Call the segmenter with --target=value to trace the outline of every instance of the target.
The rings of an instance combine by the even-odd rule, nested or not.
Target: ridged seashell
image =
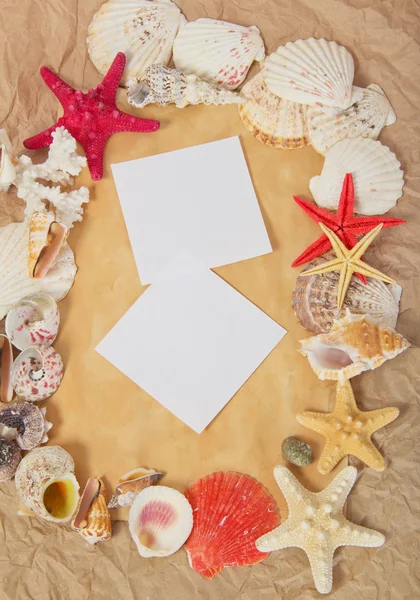
[[[178,550],[185,542],[191,531],[193,523],[193,516],[191,507],[185,496],[176,490],[165,486],[153,486],[142,490],[136,497],[129,513],[129,530],[140,555],[145,558],[169,556]]]
[[[112,496],[108,506],[110,509],[119,506],[127,507],[132,505],[137,494],[144,489],[159,482],[163,475],[163,473],[158,472],[153,469],[137,468],[132,470],[120,477],[117,484],[116,493]]]
[[[229,90],[237,88],[244,80],[250,67],[254,60],[261,61],[265,55],[264,43],[261,37],[259,29],[255,26],[247,27],[208,18],[201,18],[188,24],[180,30],[175,40],[173,48],[173,55],[175,66],[186,74],[193,74],[214,84]]]
[[[399,311],[399,305],[402,289],[397,283],[388,285],[378,279],[368,278],[367,283],[363,284],[357,277],[353,276],[345,297],[342,310],[337,308],[337,296],[339,277],[339,272],[329,272],[321,275],[303,276],[298,276],[292,298],[292,306],[299,323],[312,334],[327,333],[331,328],[335,320],[344,317],[347,308],[354,314],[367,314],[381,326],[391,329],[395,329]],[[311,262],[303,272],[333,258],[334,254],[329,252]]]
[[[107,497],[105,485],[101,478],[90,478],[87,482],[79,502],[79,504],[72,522],[72,528],[80,534],[89,544],[93,545],[99,542],[109,540],[112,534],[111,516],[107,506]]]
[[[157,63],[168,64],[171,57],[173,43],[179,29],[187,22],[178,7],[170,0],[110,0],[104,4],[94,16],[88,29],[87,44],[90,58],[100,73],[105,74],[108,70],[117,53],[122,52],[126,55],[127,59],[122,82],[134,77],[140,77],[150,65]]]
[[[360,214],[373,215],[382,214],[390,210],[401,196],[404,183],[403,172],[395,155],[385,146],[381,142],[365,138],[349,139],[337,143],[326,155],[321,175],[313,177],[310,181],[310,189],[313,196],[318,205],[331,210],[337,209],[342,183],[346,173],[351,173],[353,176],[355,196],[355,212]]]
[[[186,75],[177,69],[172,69],[160,64],[156,64],[149,67],[142,77],[127,81],[128,92],[127,97],[130,104],[136,107],[140,108],[152,103],[159,104],[163,106],[173,103],[180,108],[190,105],[196,105],[201,103],[209,105],[216,105],[238,103],[245,102],[240,95],[225,89],[221,89],[204,80],[199,78],[195,75]]]
[[[25,450],[32,450],[38,446],[48,441],[48,437],[47,432],[52,428],[52,423],[48,422],[45,417],[46,409],[41,409],[29,402],[13,402],[0,409],[0,438],[15,440],[20,449]]]
[[[21,452],[17,445],[12,441],[0,438],[0,483],[8,481],[13,478],[21,460]]]
[[[30,278],[28,272],[28,248],[29,226],[28,222],[12,223],[0,229],[0,320],[4,317],[11,307],[23,297],[29,294],[43,292],[49,294],[58,302],[65,297],[72,286],[77,269],[73,253],[67,243],[61,249],[53,265],[46,276],[40,280]]]
[[[280,98],[268,90],[264,79],[263,72],[260,72],[244,85],[240,93],[248,100],[239,107],[240,116],[246,128],[260,141],[275,148],[292,149],[300,148],[308,144],[308,133],[306,124],[307,106]]]
[[[382,88],[376,84],[370,84],[366,89],[362,89],[363,96],[349,107],[334,114],[329,110],[321,106],[311,106],[308,110],[308,126],[310,142],[314,149],[323,155],[335,144],[343,139],[366,138],[377,139],[383,127],[395,123],[396,115]]]
[[[65,523],[71,519],[77,507],[79,499],[79,485],[74,474],[74,462],[69,453],[59,446],[48,446],[34,449],[21,460],[15,475],[15,484],[18,495],[27,508],[37,516],[55,523]]]
[[[346,108],[351,104],[354,64],[352,56],[346,49],[335,42],[322,39],[309,38],[304,40],[298,40],[279,47],[276,52],[268,56],[263,66],[264,76],[269,90],[281,97],[292,101],[310,105],[325,105]]]
[[[0,146],[0,150],[1,154],[0,159],[0,190],[7,192],[9,188],[13,183],[16,177],[16,169],[14,164],[9,153],[7,145],[0,140],[2,142]]]
[[[57,337],[60,319],[58,307],[54,299],[49,295],[42,293],[26,295],[10,309],[5,320],[5,326],[6,332],[10,340],[17,349],[23,350],[34,344],[42,344],[48,346],[52,345]]]
[[[192,532],[185,545],[190,566],[204,577],[211,578],[225,567],[250,565],[263,560],[268,554],[257,550],[255,543],[259,537],[277,527],[280,523],[279,511],[274,499],[264,486],[251,477],[243,474],[230,472],[217,472],[206,476],[189,486],[185,494],[193,509],[194,523]]]
[[[51,346],[45,346],[38,344],[26,348],[15,360],[12,371],[12,385],[17,396],[25,400],[33,402],[45,400],[55,393],[61,383],[63,375],[63,363],[61,357],[55,349]]]
[[[4,334],[0,334],[0,361],[1,365],[0,374],[0,402],[7,403],[11,401],[13,396],[12,377],[11,377],[13,362],[13,352],[12,345],[8,337]]]
[[[34,212],[31,217],[29,227],[29,243],[28,264],[29,276],[38,279],[42,279],[46,275],[56,259],[60,251],[68,236],[68,228],[64,225],[56,221],[55,214],[51,212],[44,213]]]
[[[382,327],[375,322],[367,315],[352,315],[348,309],[345,316],[337,321],[328,333],[323,333],[300,341],[301,345],[300,352],[307,357],[312,368],[320,380],[337,380],[341,383],[348,379],[368,370],[372,370],[382,365],[385,361],[393,358],[408,348],[410,344],[404,337],[393,330]]]

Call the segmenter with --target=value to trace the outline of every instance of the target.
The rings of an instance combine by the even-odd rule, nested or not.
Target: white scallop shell
[[[73,253],[67,243],[62,247],[55,261],[45,277],[39,280],[30,278],[28,271],[28,253],[29,225],[27,221],[20,223],[12,223],[0,229],[0,320],[4,317],[11,307],[23,297],[29,294],[43,292],[49,294],[58,302],[65,297],[72,286],[77,269]]]
[[[153,557],[164,557],[173,554],[184,544],[191,532],[193,524],[193,515],[191,506],[185,496],[176,490],[165,486],[152,486],[144,489],[137,495],[131,507],[129,515],[129,530],[140,555],[146,558]]]
[[[5,323],[5,328],[7,335],[14,346],[20,350],[23,350],[35,343],[49,346],[54,342],[57,336],[60,321],[58,307],[54,299],[49,295],[41,293],[27,295],[17,302],[8,312]]]
[[[351,104],[352,86],[354,74],[354,63],[351,54],[342,46],[324,39],[309,38],[304,40],[298,40],[279,47],[276,52],[268,56],[263,66],[265,80],[270,91],[281,97],[292,101],[310,105],[324,105],[345,108]]]
[[[337,210],[343,180],[346,173],[352,173],[355,191],[355,213],[370,215],[377,215],[382,214],[390,210],[401,196],[404,183],[403,172],[395,155],[385,146],[378,141],[367,138],[346,139],[333,146],[327,153],[321,175],[313,177],[310,181],[310,189],[313,196],[318,205],[331,210]]]
[[[359,137],[377,139],[381,130],[384,126],[393,124],[396,120],[396,115],[382,88],[376,84],[370,84],[366,89],[352,88],[362,92],[362,97],[346,109],[333,113],[324,107],[312,106],[308,108],[308,126],[310,142],[316,151],[324,155],[332,146],[343,139]]]
[[[263,72],[260,72],[244,85],[240,93],[248,100],[239,107],[240,116],[246,128],[260,141],[275,148],[292,149],[303,147],[308,144],[308,133],[306,124],[307,106],[280,98],[268,90],[264,79]]]
[[[208,18],[201,18],[196,21],[189,23],[179,31],[174,43],[173,54],[175,66],[186,74],[194,74],[201,78],[226,89],[232,90],[239,86],[245,78],[251,65],[254,60],[261,61],[265,55],[264,43],[259,30],[256,26],[246,27]]]
[[[171,58],[173,42],[178,31],[187,21],[178,7],[170,0],[110,0],[104,4],[94,16],[88,30],[87,42],[90,58],[100,73],[105,74],[110,66],[117,53],[122,51],[126,55],[127,61],[122,80],[123,84],[128,79],[141,76],[147,67],[155,63],[168,64]]]
[[[45,400],[54,394],[60,385],[63,377],[63,364],[60,354],[51,346],[46,346],[38,344],[34,344],[23,351],[16,359],[13,365],[11,376],[11,380],[13,388],[18,397],[27,401],[35,402]]]

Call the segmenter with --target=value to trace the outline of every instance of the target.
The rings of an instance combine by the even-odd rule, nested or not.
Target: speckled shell
[[[74,462],[69,453],[59,446],[49,446],[33,450],[23,458],[16,472],[15,479],[16,490],[23,503],[36,515],[49,521],[59,523],[69,521],[73,515],[79,500],[78,490],[79,486],[74,475]],[[65,518],[61,519],[54,518],[47,510],[44,503],[44,494],[47,487],[56,480],[64,480],[70,485],[75,497],[74,504]]]
[[[214,84],[229,90],[236,89],[244,80],[253,61],[261,61],[265,55],[264,44],[258,28],[254,26],[246,27],[222,21],[206,18],[201,18],[188,24],[180,30],[174,42],[173,55],[175,66],[186,74],[193,74]]]
[[[132,505],[137,494],[142,490],[149,486],[157,484],[163,476],[164,474],[153,469],[137,468],[126,473],[120,477],[117,484],[116,493],[112,497],[109,504],[109,508],[114,508],[118,506],[122,506],[126,507]]]
[[[0,483],[8,481],[13,478],[21,460],[21,452],[15,442],[0,438]]]
[[[11,307],[23,297],[29,294],[43,292],[49,294],[58,302],[65,297],[72,286],[77,269],[74,260],[74,255],[68,244],[64,245],[52,267],[44,278],[39,280],[30,278],[28,272],[28,250],[29,228],[28,222],[12,223],[0,229],[0,320],[4,317]]]
[[[402,289],[397,283],[388,285],[379,280],[369,278],[365,286],[357,277],[353,276],[344,300],[343,309],[337,309],[337,295],[339,276],[339,272],[331,272],[320,275],[313,275],[308,277],[298,276],[292,298],[292,306],[296,316],[302,326],[314,335],[328,332],[333,325],[334,321],[344,316],[347,308],[354,314],[367,314],[380,325],[387,328],[395,329],[399,311],[399,305]],[[311,262],[303,272],[333,258],[334,254],[330,252]]]
[[[346,108],[351,104],[352,86],[354,74],[354,63],[351,54],[342,46],[324,39],[309,38],[304,40],[298,40],[279,47],[276,52],[268,56],[263,66],[265,80],[270,91],[281,97],[292,101],[310,105],[325,105]]]
[[[48,441],[48,437],[47,433],[53,425],[45,419],[46,408],[41,409],[29,402],[12,402],[0,409],[0,437],[8,439],[13,431],[13,438],[21,450],[32,450],[41,444]]]
[[[80,499],[79,504],[72,522],[73,529],[79,533],[85,540],[88,544],[93,545],[99,542],[109,540],[112,534],[111,516],[107,506],[107,497],[106,488],[102,479],[98,479],[90,478],[87,483]]]
[[[6,332],[10,340],[17,349],[23,350],[34,344],[42,344],[49,347],[56,339],[59,327],[59,312],[58,307],[54,299],[46,294],[39,293],[25,296],[10,309],[6,317],[5,326]]]
[[[193,75],[186,75],[177,69],[172,69],[160,64],[155,64],[148,68],[142,77],[129,80],[127,84],[127,97],[130,104],[140,108],[152,103],[159,104],[163,106],[173,103],[180,109],[188,105],[196,105],[201,103],[209,105],[216,105],[238,103],[245,102],[241,96],[228,90],[218,88],[210,83]]]
[[[300,341],[301,347],[300,352],[307,357],[313,370],[320,379],[344,381],[365,371],[375,369],[386,361],[395,357],[410,346],[409,342],[401,335],[392,330],[380,326],[367,315],[352,315],[347,308],[346,315],[337,321],[329,332],[320,334]],[[326,353],[331,350],[340,356],[331,358],[331,352],[327,358]],[[341,364],[340,368],[335,367],[332,363],[336,364],[337,359]]]
[[[34,212],[30,218],[29,227],[28,273],[30,277],[41,278],[45,276],[57,257],[67,237],[68,230],[65,226],[58,223],[54,213],[50,211],[46,213]],[[48,264],[42,270],[41,276],[37,273],[39,260],[48,248]],[[52,243],[52,231],[54,227],[60,228],[61,234],[58,243]]]
[[[401,196],[404,183],[403,171],[400,164],[395,155],[388,148],[377,141],[370,139],[359,138],[344,140],[333,146],[326,155],[321,175],[313,177],[310,181],[310,189],[313,196],[318,205],[331,210],[336,210],[345,173],[351,173],[353,177],[355,194],[355,212],[360,214],[373,215],[383,214],[390,210]]]
[[[122,51],[126,55],[127,61],[122,80],[123,83],[134,77],[140,77],[150,65],[157,63],[168,65],[171,57],[173,43],[178,31],[187,21],[176,4],[168,0],[111,0],[103,4],[94,17],[88,29],[87,44],[90,58],[100,73],[105,74],[108,70],[117,53]]]
[[[31,402],[45,400],[55,393],[61,382],[63,375],[63,363],[61,357],[52,346],[45,346],[39,345],[33,345],[24,350],[16,359],[12,371],[12,382],[13,388],[18,397]]]
[[[260,141],[275,148],[292,149],[301,148],[308,144],[308,134],[306,122],[307,106],[279,98],[268,90],[262,72],[260,72],[242,87],[241,94],[248,100],[239,107],[240,116],[246,128]]]
[[[321,106],[311,106],[308,110],[308,126],[310,143],[316,151],[325,156],[326,152],[339,141],[350,138],[366,138],[377,139],[384,126],[393,124],[396,120],[396,115],[383,90],[376,84],[372,84],[362,90],[363,94],[362,98],[347,108],[331,115],[331,111]]]

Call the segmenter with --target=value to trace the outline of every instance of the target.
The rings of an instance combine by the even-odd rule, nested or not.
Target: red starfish
[[[354,214],[354,188],[352,175],[348,173],[345,176],[338,206],[336,214],[315,205],[294,195],[294,199],[297,203],[315,222],[324,224],[336,234],[348,249],[354,248],[358,241],[357,237],[372,230],[381,222],[384,228],[392,227],[405,223],[405,220],[386,217],[374,216],[368,216],[356,217]],[[301,265],[321,255],[331,249],[331,244],[327,236],[323,234],[298,257],[292,264],[293,267]],[[366,277],[361,274],[357,274],[362,282],[366,284]]]
[[[103,154],[106,141],[113,134],[119,132],[152,132],[158,130],[160,125],[159,121],[139,118],[123,112],[118,109],[115,102],[117,89],[126,63],[126,56],[120,52],[116,56],[106,75],[95,90],[91,89],[86,93],[74,89],[44,65],[39,71],[45,82],[63,106],[64,114],[55,125],[32,137],[25,140],[23,145],[28,149],[36,149],[48,146],[52,141],[52,134],[58,126],[64,126],[70,133],[82,146],[86,155],[91,175],[93,180],[101,180],[103,173]]]

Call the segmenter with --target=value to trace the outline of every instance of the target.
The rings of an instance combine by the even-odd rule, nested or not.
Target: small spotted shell
[[[38,345],[32,345],[23,351],[17,358],[13,366],[12,373],[12,385],[15,392],[20,398],[29,401],[41,401],[46,399],[56,392],[61,382],[63,375],[63,363],[61,357],[52,346]]]
[[[7,314],[5,325],[6,332],[13,345],[20,350],[23,350],[34,344],[41,344],[49,346],[55,341],[59,327],[59,313],[57,305],[54,299],[49,295],[41,293],[25,296],[14,305]]]

